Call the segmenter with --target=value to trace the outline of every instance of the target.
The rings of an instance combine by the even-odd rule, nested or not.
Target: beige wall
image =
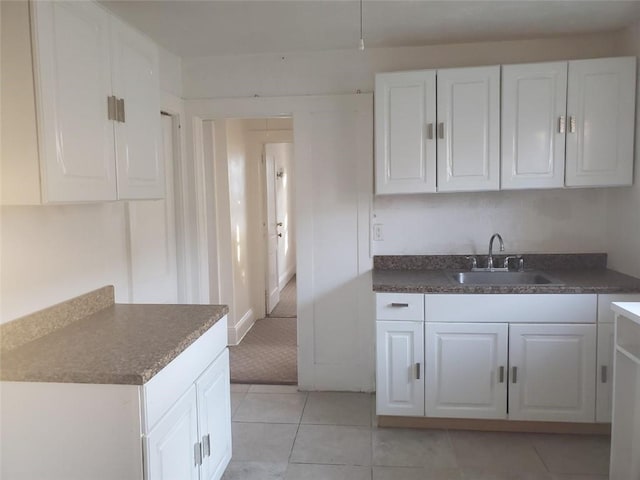
[[[630,187],[607,189],[606,236],[609,253],[609,265],[613,268],[628,274],[640,277],[640,96],[637,92],[636,103],[636,120],[634,185]],[[638,23],[626,31],[624,36],[622,54],[640,56],[640,21]]]
[[[5,322],[105,285],[115,285],[116,301],[128,303],[130,286],[127,222],[124,202],[57,206],[4,206],[0,208],[0,322]],[[36,149],[35,126],[35,113],[19,107],[19,98],[33,98],[33,83],[28,81],[9,84],[10,92],[2,88],[2,124],[7,125],[7,119],[12,119],[12,125],[20,126],[20,144],[24,158],[34,156]],[[22,39],[23,43],[29,39],[29,27],[26,2],[0,2],[2,21],[2,71],[8,68],[7,61],[16,62],[16,55],[31,55],[28,48],[6,53],[20,44],[6,39]],[[181,90],[181,66],[178,58],[161,52],[160,79],[163,88],[172,92]],[[6,102],[10,96],[14,101]]]
[[[604,34],[528,40],[439,45],[422,47],[374,48],[361,52],[356,49],[301,53],[223,56],[195,58],[183,58],[184,98],[215,98],[236,97],[355,93],[358,89],[364,92],[373,91],[375,72],[527,62],[610,56],[617,55],[622,39],[622,33]]]
[[[230,214],[230,227],[226,230],[223,225],[219,225],[219,234],[224,235],[227,230],[231,236],[231,248],[233,284],[233,303],[231,311],[229,340],[233,344],[242,337],[255,320],[265,315],[265,239],[262,224],[264,193],[263,181],[261,171],[261,161],[264,143],[271,141],[292,141],[292,124],[290,119],[232,119],[225,122]],[[219,254],[225,255],[223,248]]]

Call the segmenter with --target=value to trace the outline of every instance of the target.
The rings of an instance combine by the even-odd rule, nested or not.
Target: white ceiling
[[[126,1],[102,0],[103,4],[117,15],[147,34],[168,50],[182,57],[255,53],[292,52],[357,48],[359,36],[359,0],[299,0],[277,1],[266,0],[200,1],[185,0],[151,1],[132,0]],[[640,19],[640,1],[606,0],[602,1],[578,0],[459,1],[455,0],[440,1],[364,0],[363,9],[365,42],[368,48],[377,47],[418,46],[431,44],[541,37],[617,30],[628,26]]]

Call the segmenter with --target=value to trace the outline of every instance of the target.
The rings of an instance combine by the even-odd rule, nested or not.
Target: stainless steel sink
[[[475,272],[458,272],[453,274],[452,277],[458,284],[481,285],[541,285],[560,284],[562,283],[540,272],[495,272],[483,271]]]

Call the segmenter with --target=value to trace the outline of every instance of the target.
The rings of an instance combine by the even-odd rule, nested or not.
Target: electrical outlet
[[[373,227],[373,240],[376,241],[383,241],[383,225],[381,224],[374,224]]]

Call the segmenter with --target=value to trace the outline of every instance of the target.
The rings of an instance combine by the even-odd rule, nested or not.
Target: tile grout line
[[[306,410],[309,399],[309,392],[305,392],[305,401],[297,425],[296,431],[293,440],[290,452],[288,457],[287,464],[288,465],[292,463],[291,460],[292,455],[296,442],[299,432],[303,416],[304,416],[304,411]]]

